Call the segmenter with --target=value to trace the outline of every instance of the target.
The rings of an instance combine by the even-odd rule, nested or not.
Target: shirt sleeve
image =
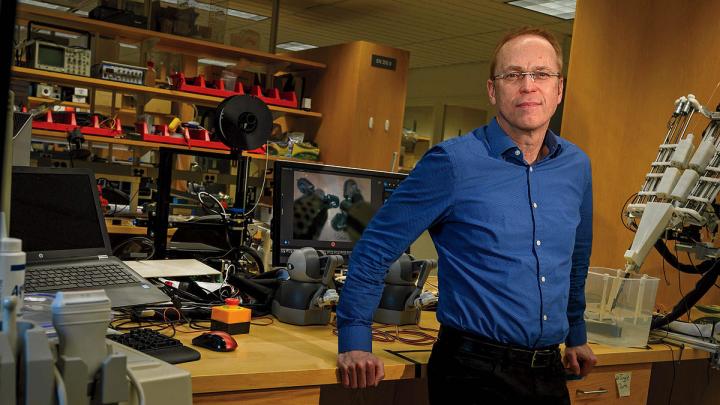
[[[455,174],[450,156],[442,147],[436,146],[428,151],[408,177],[400,185],[372,219],[353,249],[346,279],[337,308],[338,348],[339,353],[355,350],[372,351],[371,328],[373,314],[379,304],[383,290],[386,271],[390,266],[424,230],[446,217],[451,208]]]
[[[592,245],[592,225],[593,215],[592,182],[590,165],[588,160],[586,170],[586,184],[580,210],[580,222],[577,229],[574,249],[573,253],[567,314],[569,325],[569,332],[565,342],[568,347],[583,345],[587,342],[586,329],[584,318],[584,313],[586,305],[585,296],[585,283],[588,271]]]

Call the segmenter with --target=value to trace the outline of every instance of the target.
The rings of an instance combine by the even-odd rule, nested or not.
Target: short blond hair
[[[506,34],[498,43],[495,49],[491,60],[489,73],[491,79],[496,75],[495,70],[497,63],[498,54],[501,48],[508,42],[516,38],[523,36],[535,36],[540,37],[548,41],[555,51],[559,66],[559,71],[562,72],[563,64],[563,54],[562,49],[558,41],[554,35],[545,29],[534,27],[523,27]]]

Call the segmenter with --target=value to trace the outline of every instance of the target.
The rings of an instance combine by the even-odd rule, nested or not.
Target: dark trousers
[[[497,350],[483,350],[482,344],[464,344],[462,335],[455,333],[441,333],[440,337],[433,347],[428,367],[429,402],[434,405],[447,404],[496,404],[507,405],[518,404],[547,405],[570,404],[564,368],[561,362],[559,349],[556,356],[543,367],[531,367],[529,362],[519,361],[512,356],[501,355]]]

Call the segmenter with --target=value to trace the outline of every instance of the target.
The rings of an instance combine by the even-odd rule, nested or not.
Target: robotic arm
[[[713,232],[717,230],[718,220],[713,204],[720,189],[720,112],[711,112],[701,105],[693,95],[676,100],[675,109],[668,123],[667,133],[642,187],[632,202],[627,207],[627,215],[631,218],[641,218],[631,248],[625,252],[626,271],[638,271],[652,248],[664,234],[671,233],[688,235],[704,227]],[[719,250],[711,245],[701,242],[696,237],[681,238],[692,242],[677,244],[679,250],[692,250],[700,259],[717,258]],[[696,149],[693,143],[694,135],[687,132],[691,120],[697,112],[710,120]]]
[[[668,129],[662,144],[640,191],[626,209],[626,214],[634,222],[640,218],[631,247],[625,253],[626,271],[639,271],[653,245],[666,260],[680,271],[702,275],[694,290],[687,294],[668,315],[654,320],[651,329],[662,327],[677,319],[696,303],[714,284],[720,273],[720,266],[717,266],[720,255],[720,248],[715,247],[712,242],[702,242],[701,231],[705,228],[712,236],[717,232],[719,220],[715,200],[720,190],[720,112],[710,111],[701,105],[692,94],[677,100],[668,124]],[[679,262],[666,246],[662,239],[674,239],[676,250],[691,253],[704,262],[697,265],[686,265]],[[703,132],[702,138],[696,148],[693,142],[694,135],[687,132],[691,120],[698,113],[710,121]]]

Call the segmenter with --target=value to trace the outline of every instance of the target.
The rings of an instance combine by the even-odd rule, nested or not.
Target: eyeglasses
[[[559,77],[562,75],[559,73],[554,73],[542,71],[530,71],[528,72],[509,72],[496,75],[492,77],[493,80],[502,79],[509,83],[514,83],[522,81],[526,77],[524,76],[528,76],[535,82],[540,82],[545,81],[553,77]]]

